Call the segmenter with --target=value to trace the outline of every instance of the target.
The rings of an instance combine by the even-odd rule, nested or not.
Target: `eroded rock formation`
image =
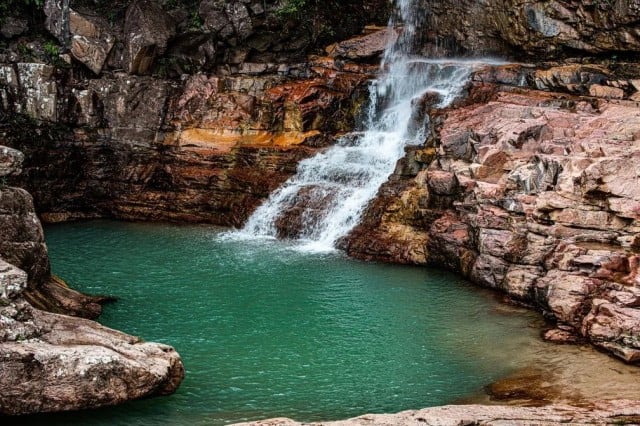
[[[638,187],[640,183],[636,162],[640,124],[640,107],[631,99],[638,93],[630,80],[619,75],[616,80],[605,68],[576,65],[545,69],[517,66],[489,67],[476,73],[466,101],[445,111],[432,111],[432,136],[425,146],[412,149],[346,244],[349,253],[357,257],[407,263],[443,265],[460,272],[479,284],[506,292],[511,298],[537,307],[558,323],[558,329],[548,333],[547,338],[562,340],[581,337],[629,362],[640,361],[640,283],[637,279]],[[593,96],[619,87],[620,96]],[[540,87],[565,93],[536,90]]]
[[[112,405],[147,396],[173,393],[183,379],[184,371],[180,358],[172,347],[154,343],[143,343],[140,339],[109,329],[89,320],[46,312],[33,308],[24,298],[23,293],[27,286],[27,274],[12,265],[0,260],[0,383],[0,414],[9,415],[84,409]]]
[[[100,311],[99,298],[87,297],[67,288],[60,280],[51,277],[48,258],[40,224],[35,213],[30,195],[22,189],[8,187],[2,184],[0,190],[0,414],[10,415],[91,408],[112,405],[147,396],[168,394],[176,390],[185,374],[179,355],[169,346],[152,343],[144,343],[138,338],[103,327],[96,323],[85,319],[52,313],[51,311],[77,315],[96,316]],[[18,151],[0,146],[0,179],[9,174],[19,173],[23,156]],[[37,309],[33,305],[45,308],[48,312]]]

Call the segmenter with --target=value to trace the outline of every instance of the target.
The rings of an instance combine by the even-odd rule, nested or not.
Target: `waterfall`
[[[332,250],[337,240],[357,225],[368,202],[374,198],[379,188],[393,172],[397,161],[404,155],[406,146],[424,144],[428,116],[420,111],[426,103],[438,107],[445,107],[460,93],[473,67],[461,61],[431,60],[412,55],[415,45],[419,42],[417,35],[420,24],[426,17],[420,14],[414,0],[396,0],[396,17],[391,19],[389,25],[395,28],[401,20],[402,29],[397,41],[386,48],[381,65],[381,77],[370,85],[370,100],[364,131],[341,138],[333,147],[299,163],[297,172],[277,190],[251,216],[242,230],[236,232],[236,236],[254,237],[288,237],[300,240],[306,248],[319,251]]]

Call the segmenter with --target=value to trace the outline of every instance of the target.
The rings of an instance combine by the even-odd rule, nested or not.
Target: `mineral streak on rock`
[[[299,161],[332,142],[335,133],[351,129],[366,92],[366,85],[375,67],[369,65],[343,64],[333,58],[313,57],[306,65],[281,67],[273,64],[246,64],[240,74],[225,76],[197,74],[179,82],[121,73],[87,81],[79,85],[63,85],[50,73],[30,72],[38,66],[0,67],[0,97],[13,100],[7,106],[10,113],[23,112],[43,121],[43,143],[38,143],[16,126],[8,129],[7,143],[26,152],[25,174],[11,181],[29,189],[36,199],[41,216],[49,221],[108,216],[131,219],[204,221],[221,225],[240,226],[257,205],[293,173]],[[46,114],[29,107],[36,100]],[[55,96],[46,96],[43,88],[48,88]],[[42,88],[32,94],[30,87]]]

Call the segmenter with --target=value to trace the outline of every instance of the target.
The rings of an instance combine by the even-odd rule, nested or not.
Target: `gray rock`
[[[0,146],[0,177],[15,175],[17,175],[21,173],[22,164],[24,159],[24,155],[20,151],[4,146]]]
[[[7,38],[11,38],[15,37],[24,33],[28,30],[28,22],[24,19],[17,17],[8,16],[0,22],[0,32],[3,36]]]
[[[68,22],[65,26],[61,0],[47,0],[44,7],[44,11],[47,16],[46,27],[62,44],[69,43],[68,47],[72,56],[77,60],[85,65],[96,74],[100,74],[115,42],[115,37],[109,30],[108,24],[102,19],[96,15],[81,14],[73,9],[69,9]],[[66,25],[70,34],[65,34]]]
[[[152,0],[134,0],[127,10],[124,29],[126,50],[126,68],[130,74],[145,74],[149,73],[156,57],[161,55],[165,52],[168,42],[176,33],[175,23],[170,15],[166,13],[158,3]]]
[[[55,68],[49,65],[34,63],[19,63],[14,66],[8,65],[0,65],[0,100],[7,111],[27,115],[34,119],[48,121],[56,121],[58,117],[58,98],[57,83],[54,77]]]
[[[405,411],[394,414],[369,414],[346,420],[326,422],[301,423],[287,418],[278,418],[238,424],[237,426],[296,426],[301,425],[318,426],[322,425],[331,426],[382,426],[405,425],[425,426],[494,425],[510,425],[515,426],[536,425],[589,424],[614,424],[623,419],[635,419],[640,413],[640,402],[625,400],[612,400],[595,403],[593,407],[579,407],[559,404],[540,407],[534,407],[471,405],[453,405]]]
[[[233,38],[240,40],[244,40],[253,34],[254,29],[249,10],[245,4],[239,1],[223,2],[216,0],[206,0],[200,3],[199,13],[203,20],[205,29],[212,32],[222,39],[227,40]]]

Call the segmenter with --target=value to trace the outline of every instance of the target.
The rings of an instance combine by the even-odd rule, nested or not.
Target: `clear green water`
[[[243,242],[220,239],[220,230],[204,226],[179,226],[98,221],[48,226],[45,230],[54,272],[67,280],[72,286],[86,292],[118,296],[119,301],[106,307],[99,322],[146,339],[173,345],[182,356],[188,374],[177,394],[95,411],[31,418],[22,424],[46,420],[46,424],[145,425],[210,425],[280,416],[304,420],[339,419],[371,412],[391,412],[449,403],[481,392],[485,385],[521,366],[518,355],[534,344],[535,328],[531,327],[532,315],[505,313],[492,298],[449,273],[421,267],[402,267],[353,261],[340,254],[301,253],[285,243],[272,241]]]

